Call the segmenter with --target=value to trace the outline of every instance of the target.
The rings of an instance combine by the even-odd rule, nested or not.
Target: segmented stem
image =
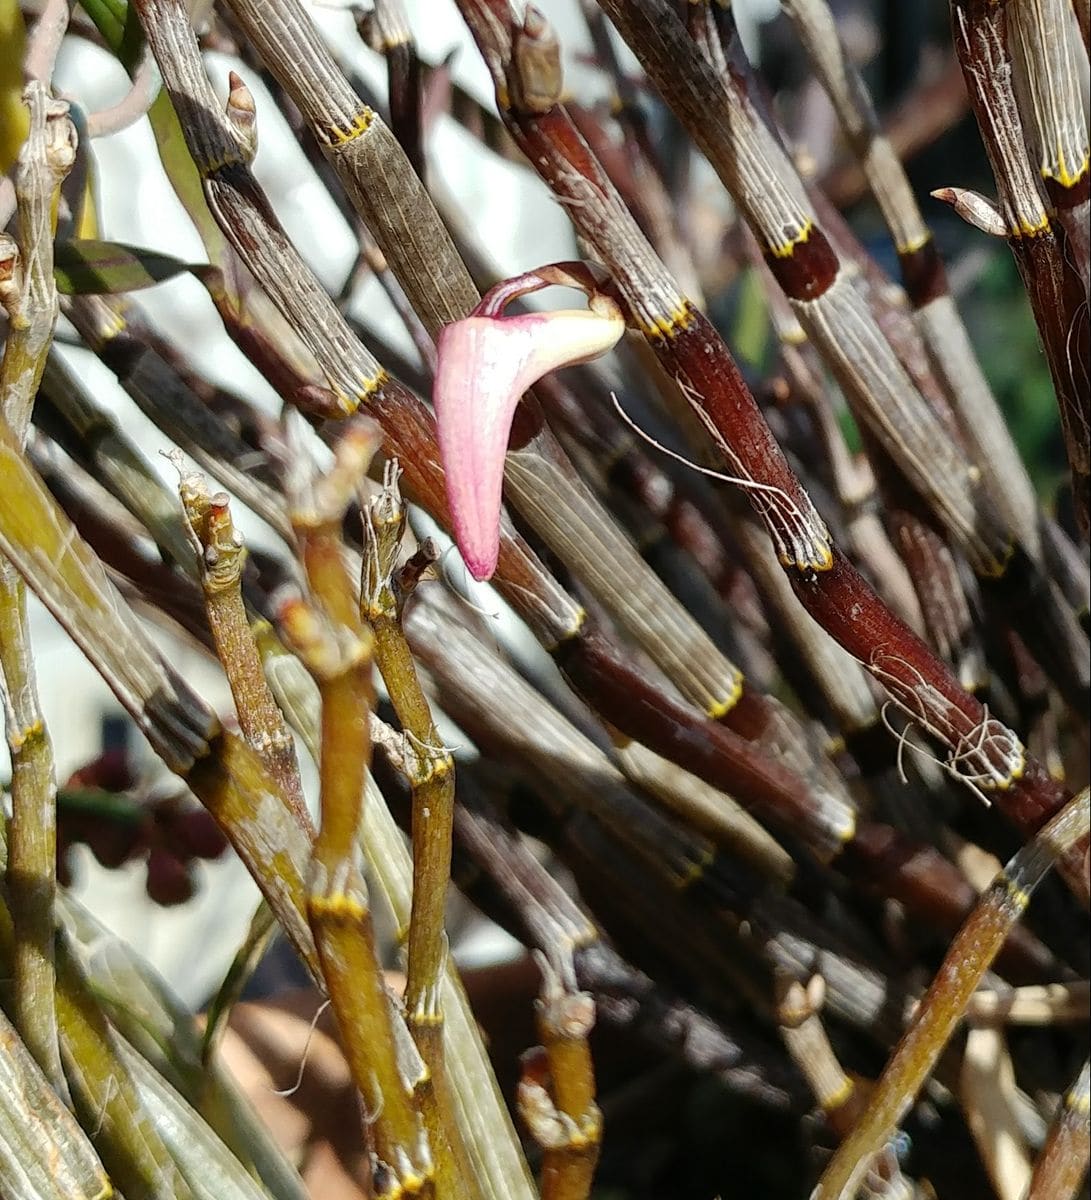
[[[543,980],[541,994],[536,1004],[537,1027],[542,1046],[542,1053],[526,1055],[516,1098],[520,1113],[543,1152],[541,1187],[542,1200],[586,1200],[590,1193],[602,1137],[602,1115],[596,1103],[593,1065],[588,1040],[595,1018],[595,1002],[588,993],[577,991],[542,957]]]
[[[408,965],[405,998],[406,1022],[429,1072],[417,1091],[436,1160],[437,1187],[442,1194],[461,1194],[467,1187],[459,1162],[465,1155],[460,1131],[452,1125],[444,1051],[443,972],[449,946],[443,924],[450,873],[452,828],[455,798],[455,764],[450,752],[440,740],[400,621],[403,606],[416,578],[398,570],[407,511],[398,489],[397,461],[387,464],[383,490],[370,501],[364,516],[365,540],[360,610],[374,637],[374,658],[404,733],[402,763],[412,790],[413,900],[408,933]]]
[[[228,495],[222,492],[210,496],[203,476],[187,473],[180,478],[179,490],[196,553],[198,571],[217,654],[227,676],[243,736],[262,760],[301,824],[306,823],[307,815],[294,744],[286,722],[269,689],[243,601],[241,586],[246,550],[232,520]]]
[[[56,819],[53,751],[38,699],[24,582],[9,559],[0,559],[0,662],[6,730],[12,765],[12,814],[7,878],[15,923],[13,1018],[31,1052],[63,1098],[68,1094],[59,1054],[54,992],[54,905],[56,890]],[[7,312],[8,326],[0,372],[0,408],[18,446],[25,446],[32,409],[52,341],[59,303],[54,282],[52,213],[61,185],[74,160],[76,137],[66,103],[53,99],[44,83],[34,80],[23,94],[30,113],[28,137],[19,155],[15,181],[22,246],[0,233],[0,301]]]
[[[365,1107],[365,1132],[370,1132],[377,1159],[376,1186],[379,1196],[433,1196],[434,1170],[428,1139],[414,1101],[414,1089],[424,1068],[388,995],[371,919],[368,892],[356,862],[366,778],[371,752],[369,715],[375,704],[371,673],[372,635],[361,623],[356,588],[347,571],[341,534],[343,515],[378,444],[378,429],[366,418],[345,428],[332,469],[297,499],[292,516],[313,601],[290,600],[282,608],[279,621],[288,641],[316,680],[321,698],[320,777],[321,820],[308,876],[307,909],[321,967],[352,1075]]]
[[[1057,814],[1030,843],[1015,855],[980,900],[979,904],[950,946],[941,967],[922,1001],[910,1026],[891,1057],[859,1123],[831,1160],[810,1200],[840,1200],[853,1194],[852,1187],[902,1119],[952,1034],[980,980],[994,960],[1007,935],[1026,909],[1036,888],[1064,854],[1088,835],[1091,802],[1086,788]]]

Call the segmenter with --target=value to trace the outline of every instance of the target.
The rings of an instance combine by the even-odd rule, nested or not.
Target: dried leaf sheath
[[[1091,320],[1088,316],[1086,287],[1073,258],[1064,226],[1052,219],[1040,174],[1031,166],[1015,91],[1012,68],[1011,17],[1005,6],[993,0],[951,0],[955,44],[972,104],[997,183],[999,206],[1005,232],[1029,298],[1054,384],[1072,477],[1077,516],[1086,538],[1091,472],[1091,378],[1086,365],[1091,357]],[[1087,166],[1075,167],[1074,181],[1087,183]]]
[[[309,347],[319,346],[318,360],[345,416],[364,400],[383,427],[391,454],[405,464],[407,482],[414,484],[414,498],[443,518],[442,478],[438,470],[431,417],[417,399],[385,375],[377,361],[357,339],[288,240],[253,179],[226,123],[221,121],[183,8],[167,0],[157,0],[147,8],[147,21],[168,89],[179,95],[192,120],[184,126],[193,157],[203,175],[215,217],[241,257],[284,314],[295,322]],[[501,561],[510,573],[514,595],[520,587],[534,598],[522,603],[533,626],[549,639],[565,637],[581,620],[578,608],[540,570],[525,546],[510,534],[502,539]]]
[[[933,365],[944,384],[946,394],[959,415],[961,430],[974,449],[974,462],[989,478],[991,495],[1030,556],[1039,560],[1038,506],[1026,470],[975,355],[965,327],[949,293],[945,267],[913,195],[904,170],[889,140],[882,132],[863,81],[846,57],[827,0],[783,0],[782,7],[795,24],[817,75],[834,106],[846,138],[858,158],[893,237],[901,265],[903,281]]]
[[[397,421],[399,436],[410,436],[428,420],[420,406],[395,384],[388,406],[381,394],[386,375],[353,334],[307,267],[302,263],[253,180],[229,123],[220,119],[183,9],[168,2],[147,8],[153,48],[158,47],[169,90],[173,88],[191,119],[184,125],[215,216],[236,249],[279,307],[305,335],[304,340],[322,367],[343,414],[352,411],[361,400],[369,397],[389,434],[391,421]],[[434,456],[415,447],[412,453],[395,450],[406,464],[426,475]],[[556,606],[545,602],[535,613],[539,621]],[[567,629],[572,613],[564,613],[558,633]],[[399,420],[385,414],[409,407]],[[420,489],[426,495],[435,495],[435,485]]]
[[[542,763],[541,772],[548,778],[565,760],[581,764],[597,785],[588,804],[602,809],[602,820],[632,839],[623,803],[608,806],[607,799],[619,790],[618,770],[571,728],[566,728],[536,696],[532,708],[525,684],[501,668],[495,656],[481,648],[426,594],[409,614],[409,631],[416,654],[442,684],[463,721],[469,720],[466,705],[473,711],[495,705],[502,714],[520,713],[535,737],[522,732],[514,716],[501,721],[504,737],[512,739],[522,758]],[[974,893],[960,874],[933,849],[916,844],[881,823],[861,821],[853,836],[842,840],[836,865],[850,877],[904,902],[921,920],[949,929],[956,929],[972,906]],[[684,749],[692,770],[726,791],[731,789],[715,768],[719,741],[732,737],[723,727],[711,726],[703,737],[691,739],[661,698],[641,697],[647,720],[636,732],[645,745],[663,736],[674,740],[672,760]],[[795,803],[769,796],[756,783],[746,791],[762,820],[803,841],[820,862],[829,855],[834,831],[822,823],[827,814],[813,812],[800,785],[794,787]],[[709,860],[706,842],[690,834],[677,851],[685,865],[671,868],[666,833],[650,837],[655,872],[666,871],[696,888],[704,877],[714,878],[719,870],[715,859]],[[1020,977],[1036,978],[1050,959],[1025,943],[1009,964]],[[566,748],[559,759],[548,756],[549,741]]]

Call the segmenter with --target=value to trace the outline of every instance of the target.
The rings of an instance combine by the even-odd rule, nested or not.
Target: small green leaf
[[[738,354],[754,367],[758,367],[765,359],[769,339],[770,325],[761,279],[756,271],[750,270],[743,274],[740,284],[731,341]]]
[[[115,294],[143,289],[183,273],[196,270],[195,266],[169,256],[120,243],[87,239],[79,239],[58,243],[55,249],[54,273],[59,291],[69,295],[98,294]]]
[[[123,0],[88,0],[81,6],[95,25],[110,49],[130,74],[135,70],[143,47],[143,33],[135,8]]]
[[[127,6],[116,2],[116,0],[90,0],[82,6],[112,50],[116,53],[120,47],[124,30]]]

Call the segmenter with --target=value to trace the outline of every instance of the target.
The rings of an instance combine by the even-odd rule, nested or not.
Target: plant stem
[[[1010,10],[1013,65],[1027,87],[1016,95],[1030,110],[1026,121],[1038,156],[1039,172],[1059,224],[1063,227],[1076,270],[1087,293],[1091,283],[1091,234],[1087,225],[1091,215],[1089,137],[1082,92],[1086,84],[1088,62],[1080,52],[1072,6],[1064,0],[1022,0]]]
[[[89,346],[96,352],[140,410],[194,460],[289,542],[292,535],[281,497],[264,480],[238,467],[254,449],[209,409],[218,394],[184,366],[176,352],[148,326],[135,302],[114,297],[83,296],[70,298],[64,310]],[[65,410],[70,421],[76,419],[71,406]]]
[[[1035,1164],[1026,1200],[1076,1200],[1088,1175],[1089,1148],[1091,1144],[1089,1117],[1091,1113],[1091,1065],[1086,1061],[1080,1074],[1063,1096],[1044,1145]]]
[[[1089,792],[1086,788],[1057,814],[1007,865],[982,898],[973,913],[949,947],[942,966],[917,1009],[914,1020],[891,1057],[858,1125],[835,1153],[811,1200],[839,1200],[852,1194],[852,1185],[893,1131],[912,1102],[954,1030],[982,976],[988,970],[1008,934],[1025,911],[1036,888],[1065,853],[1087,836],[1089,825]]]
[[[419,402],[385,372],[352,333],[276,222],[229,128],[219,116],[192,35],[176,0],[140,0],[151,43],[170,92],[186,109],[185,133],[216,221],[285,316],[295,323],[321,366],[341,414],[363,403],[385,429],[388,453],[402,462],[415,499],[449,526],[431,419]],[[532,406],[516,439],[525,445],[509,455],[510,478],[522,491],[536,527],[554,551],[585,573],[624,626],[702,712],[736,726],[749,738],[786,732],[791,723],[772,714],[759,695],[743,693],[738,671],[654,576],[577,477]],[[435,213],[391,135],[353,93],[297,6],[283,0],[263,7],[247,28],[305,109],[305,116],[352,190],[361,188],[361,163],[375,165],[365,178],[389,189],[397,178],[406,189],[376,209],[374,196],[361,209],[378,237],[403,232],[407,212],[420,219],[402,242],[382,247],[396,272],[407,255],[413,260],[398,277],[430,328],[468,309],[453,303],[459,295],[477,296],[461,262],[455,284],[448,279],[451,257],[441,245],[424,282],[419,257],[443,232]],[[497,579],[504,593],[545,643],[578,665],[588,700],[616,725],[631,733],[633,703],[618,657],[602,651],[601,637],[592,645],[586,615],[504,527]],[[816,808],[834,807],[839,818],[849,803],[835,777],[828,774],[829,798],[818,796]],[[683,718],[694,734],[701,723],[691,710]],[[289,65],[284,56],[292,47],[299,52]]]
[[[918,207],[905,172],[887,137],[883,133],[862,80],[847,58],[827,0],[782,0],[782,7],[795,25],[817,75],[836,111],[845,137],[858,159],[894,239],[907,292],[932,363],[959,418],[960,430],[974,448],[974,461],[989,481],[991,494],[1029,555],[1039,561],[1041,557],[1037,502],[1024,465],[971,346],[970,339],[949,292],[944,265]]]
[[[237,737],[221,729],[214,715],[162,660],[108,578],[102,564],[32,471],[6,423],[0,423],[0,489],[11,501],[0,506],[0,548],[81,650],[85,653],[169,769],[183,776],[223,829],[276,913],[284,931],[314,974],[317,970],[312,938],[304,917],[304,872],[310,856],[311,828],[288,811],[286,801],[256,755]]]
[[[481,297],[422,184],[384,123],[357,97],[296,0],[255,4],[253,0],[233,0],[232,7],[262,56],[305,117],[310,130],[337,173],[359,215],[373,233],[401,286],[433,338],[444,324],[466,316]],[[532,395],[524,399],[504,482],[512,502],[554,553],[598,595],[614,617],[697,707],[716,718],[728,713],[740,695],[741,675],[660,583],[579,478],[543,420]],[[512,604],[525,613],[528,597],[507,586],[502,570],[496,579]],[[579,638],[579,624],[562,635]],[[412,470],[409,458],[398,452],[406,471]]]
[[[595,1102],[594,1074],[588,1039],[595,1020],[595,1004],[590,994],[574,990],[543,957],[541,961],[543,976],[541,995],[536,1004],[536,1021],[544,1052],[544,1063],[532,1055],[526,1057],[516,1100],[525,1121],[544,1152],[541,1176],[542,1200],[585,1200],[589,1196],[602,1138],[602,1115]]]
[[[666,0],[640,0],[624,5],[605,0],[602,5],[733,196],[803,326],[836,377],[857,416],[873,433],[979,570],[1000,572],[1010,553],[1010,533],[983,504],[976,477],[921,396],[860,292],[849,282],[846,267],[796,171],[766,120],[761,97],[756,96],[736,37],[725,48],[728,70],[719,72],[698,52]]]
[[[739,862],[716,857],[707,841],[657,816],[631,795],[616,767],[494,654],[488,652],[434,593],[426,593],[407,615],[407,630],[416,656],[427,666],[461,725],[478,738],[550,778],[564,772],[568,802],[591,812],[629,847],[636,847],[648,870],[666,879],[673,889],[698,891],[724,871],[735,880]],[[645,745],[677,738],[668,756],[675,762],[683,746],[692,771],[726,792],[733,789],[717,765],[720,747],[738,755],[736,769],[748,771],[748,792],[762,818],[806,846],[821,862],[828,853],[830,831],[822,825],[823,814],[812,813],[790,771],[779,770],[720,725],[710,725],[704,738],[690,737],[685,726],[675,719],[675,709],[659,694],[640,694],[643,720],[636,734]],[[956,930],[972,906],[975,893],[956,868],[933,848],[916,842],[883,823],[861,820],[841,845],[835,865],[857,881],[906,903],[923,921],[950,930]],[[1020,977],[1039,974],[1051,957],[1030,936],[1017,953]]]
[[[1091,388],[1083,365],[1091,355],[1091,322],[1087,318],[1087,294],[1062,222],[1053,222],[1041,175],[1031,167],[1014,86],[1011,49],[1012,8],[995,0],[950,0],[956,50],[963,69],[967,89],[998,187],[1001,221],[1029,298],[1055,389],[1071,472],[1077,517],[1085,538],[1088,534],[1091,497],[1091,452],[1087,441],[1091,425]],[[1077,195],[1086,195],[1089,175],[1085,148],[1082,164],[1077,157],[1059,184],[1072,184]],[[1067,122],[1076,121],[1077,135],[1085,122],[1068,111],[1066,102],[1061,110],[1067,128],[1062,131],[1062,147],[1068,145]],[[1053,53],[1063,54],[1061,31],[1057,31]]]
[[[840,217],[819,194],[805,189],[781,146],[767,106],[724,7],[714,8],[726,37],[726,59],[717,67],[684,50],[675,16],[661,0],[642,0],[615,14],[643,62],[737,200],[773,272],[858,416],[912,487],[935,514],[982,581],[982,586],[1060,680],[1068,702],[1083,713],[1091,683],[1085,667],[1086,644],[1067,609],[1019,540],[1019,528],[1003,519],[982,481],[989,474],[965,455],[957,425],[924,355],[916,355],[916,328],[883,294],[881,275]],[[1049,317],[1060,323],[1064,300],[1073,310],[1071,334],[1077,344],[1089,327],[1070,287],[1065,297],[1056,292]],[[936,274],[934,266],[914,261],[910,270],[923,278],[917,299],[930,299]],[[905,371],[876,378],[875,368],[892,351]],[[950,488],[921,463],[937,463],[936,451],[949,458],[941,473],[949,483],[957,473],[959,483]],[[852,287],[851,264],[863,265],[868,288]],[[1060,274],[1042,286],[1059,288]],[[766,181],[773,176],[779,183],[771,191]]]
[[[497,83],[502,114],[518,144],[558,196],[569,202],[572,219],[611,271],[636,323],[724,454],[732,474],[766,524],[798,598],[830,635],[867,667],[902,708],[948,750],[947,769],[987,791],[1026,834],[1031,834],[1063,804],[1067,794],[1027,755],[1020,741],[966,692],[933,652],[891,613],[832,541],[824,522],[786,460],[724,344],[709,322],[681,296],[559,105],[543,111],[514,110],[506,100],[519,91],[508,86],[509,77],[520,69],[512,50],[518,34],[506,0],[458,0]],[[617,13],[611,0],[603,2],[662,84],[671,83],[679,56],[692,56],[676,18],[655,0],[636,0]],[[1066,857],[1061,870],[1077,895],[1087,897],[1079,847]],[[808,279],[819,255],[832,270],[834,253],[805,239]],[[696,71],[710,103],[718,105],[719,85]],[[629,726],[625,731],[651,744],[657,730]],[[582,662],[569,666],[579,685],[587,686]],[[594,698],[599,711],[610,711],[605,698]],[[794,260],[781,257],[782,276]],[[678,54],[667,53],[664,33]]]
[[[633,1031],[650,1044],[677,1056],[692,1068],[713,1071],[726,1086],[775,1107],[784,1104],[794,1081],[782,1080],[757,1044],[735,1039],[709,1017],[661,987],[624,960],[601,935],[594,922],[541,863],[523,837],[501,815],[479,787],[465,787],[465,772],[460,783],[462,798],[455,815],[456,843],[486,875],[482,888],[460,881],[475,903],[531,947],[545,953],[569,955],[578,988],[602,998],[600,1018]],[[612,1003],[622,996],[633,1005]]]
[[[1077,711],[1085,710],[1091,680],[1083,663],[1089,653],[1071,615],[1019,539],[1019,529],[1001,516],[985,484],[989,474],[966,455],[960,430],[924,354],[912,322],[886,297],[882,273],[826,199],[798,180],[773,123],[760,86],[735,33],[729,9],[717,7],[726,57],[716,68],[681,45],[678,23],[662,0],[642,0],[626,7],[622,26],[642,61],[738,202],[770,268],[856,414],[909,485],[934,514],[1006,614],[1066,688],[1065,696]],[[874,370],[892,352],[902,369],[899,376]],[[911,270],[935,282],[932,267],[915,261]],[[853,286],[853,264],[862,268],[866,287]],[[932,283],[920,290],[920,298],[931,296]],[[1081,337],[1090,323],[1072,326]],[[788,235],[800,229],[798,243]],[[944,458],[939,475],[932,468]]]
[[[62,1098],[68,1095],[59,1054],[54,995],[54,905],[56,890],[56,819],[53,751],[38,699],[24,583],[10,562],[0,558],[0,668],[3,674],[5,719],[12,766],[12,813],[7,877],[16,925],[13,1016],[24,1040]],[[59,304],[53,278],[52,207],[74,158],[75,134],[66,103],[53,100],[45,83],[31,82],[23,95],[30,111],[29,134],[18,159],[16,189],[22,242],[21,251],[7,235],[0,235],[0,297],[8,317],[8,331],[0,371],[0,408],[18,443],[25,446],[32,408],[51,343]]]
[[[437,1187],[442,1194],[461,1194],[467,1186],[458,1162],[466,1154],[457,1128],[445,1127],[443,1111],[449,1083],[444,1061],[444,1015],[441,1002],[444,961],[449,951],[443,921],[450,874],[452,826],[455,798],[455,765],[439,737],[401,623],[401,610],[409,594],[396,576],[407,512],[398,488],[399,467],[396,461],[387,463],[383,490],[369,502],[364,515],[365,544],[360,610],[374,637],[374,657],[404,733],[404,768],[412,789],[413,899],[408,936],[408,969],[404,1001],[407,1025],[429,1071],[420,1095],[424,1118],[437,1160]]]
[[[374,7],[372,19],[375,36],[371,40],[387,60],[389,105],[392,130],[419,178],[424,181],[426,163],[423,140],[422,115],[422,72],[403,0],[378,0]]]
[[[120,1061],[116,1036],[94,998],[63,936],[59,936],[56,966],[56,1006],[60,1041],[75,1110],[83,1128],[94,1131],[91,1138],[109,1173],[112,1182],[128,1196],[150,1198],[169,1195],[180,1200],[193,1200],[190,1189],[163,1143],[149,1113],[138,1100],[131,1076]],[[0,956],[10,961],[15,949],[15,931],[8,897],[0,901]],[[103,1200],[113,1195],[111,1187],[102,1196]]]
[[[444,1041],[447,1074],[451,1082],[450,1101],[470,1162],[469,1176],[486,1200],[534,1200],[529,1175],[506,1107],[500,1094],[455,965],[448,955],[443,972],[442,1008],[445,1014]],[[387,904],[399,929],[406,930],[411,924],[413,862],[383,798],[369,776],[363,808],[361,844],[370,877]],[[261,649],[273,660],[278,696],[291,699],[286,709],[305,744],[318,746],[319,700],[316,689],[296,657],[277,651],[268,638]]]
[[[350,425],[340,440],[334,468],[298,500],[292,516],[314,604],[290,600],[281,611],[282,628],[318,684],[321,700],[320,780],[321,822],[314,846],[308,887],[307,910],[329,996],[354,1081],[366,1108],[366,1117],[379,1165],[375,1181],[379,1196],[433,1196],[435,1179],[433,1152],[415,1104],[415,1088],[424,1066],[415,1053],[406,1056],[407,1033],[386,989],[371,920],[367,890],[356,864],[366,775],[371,752],[368,715],[375,703],[371,674],[372,637],[361,623],[356,592],[345,567],[340,529],[344,511],[378,443],[376,426],[367,419]]]
[[[180,478],[179,491],[196,552],[197,568],[205,598],[207,614],[218,657],[228,678],[242,734],[264,763],[300,823],[305,825],[307,813],[292,736],[268,686],[243,602],[241,584],[245,555],[241,535],[235,531],[226,492],[210,496],[204,478],[190,473]]]
[[[157,544],[172,561],[184,566],[190,563],[193,552],[176,499],[122,430],[117,421],[96,402],[76,371],[54,350],[50,354],[43,374],[36,417],[38,427],[47,429],[53,438],[97,479],[143,524]]]
[[[838,1137],[846,1136],[861,1111],[860,1095],[853,1081],[843,1070],[829,1041],[820,1016],[825,987],[821,975],[814,975],[805,986],[796,979],[785,977],[776,980],[776,1012],[780,1035],[793,1060],[807,1081],[816,1101]]]

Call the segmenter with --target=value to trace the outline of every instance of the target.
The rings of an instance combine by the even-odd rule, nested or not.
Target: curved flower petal
[[[437,340],[437,365],[433,397],[439,445],[446,476],[447,495],[457,544],[473,577],[487,581],[495,570],[499,548],[499,528],[504,459],[515,410],[522,394],[549,371],[597,357],[613,347],[625,329],[621,314],[611,305],[612,312],[573,310],[513,316],[470,317],[444,327]]]

